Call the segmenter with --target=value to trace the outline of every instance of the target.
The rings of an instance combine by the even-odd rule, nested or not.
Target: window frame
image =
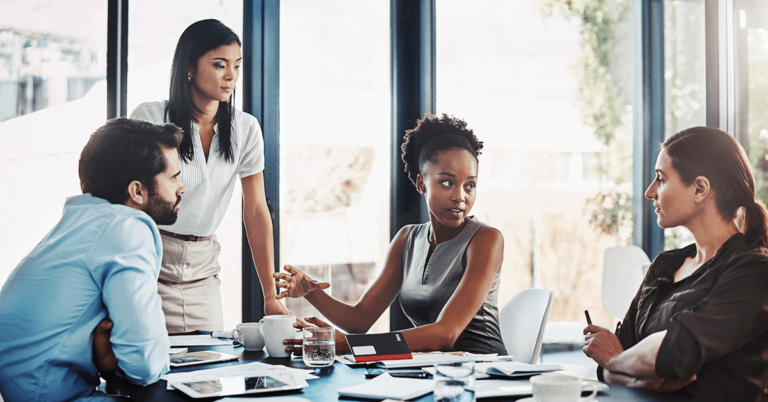
[[[391,0],[391,61],[392,111],[391,152],[390,239],[406,224],[421,223],[427,219],[426,205],[402,172],[403,166],[399,153],[403,132],[427,112],[434,113],[436,97],[435,44],[436,0]],[[637,86],[634,131],[633,204],[634,242],[653,258],[664,249],[664,231],[656,224],[651,202],[643,197],[645,189],[654,178],[654,165],[664,133],[664,0],[633,0],[631,5],[635,12],[634,30],[637,50],[635,64]],[[280,218],[279,175],[279,108],[280,0],[243,0],[243,53],[246,69],[243,73],[243,109],[257,118],[261,124],[265,143],[265,190],[273,221],[273,233],[275,256],[275,272],[279,271]],[[705,0],[706,23],[707,125],[727,129],[736,112],[729,89],[728,53],[725,44],[728,39],[728,9],[732,10],[732,0]],[[128,31],[128,14],[129,0],[109,0],[107,60],[107,86],[108,118],[126,115]],[[263,297],[243,226],[242,259],[242,321],[256,321],[263,317]],[[393,331],[411,325],[398,309],[391,309],[390,324]]]

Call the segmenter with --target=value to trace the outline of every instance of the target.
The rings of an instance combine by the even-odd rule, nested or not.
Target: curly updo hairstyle
[[[401,157],[405,165],[405,171],[412,183],[416,185],[417,176],[425,169],[428,163],[433,162],[436,156],[441,152],[452,149],[462,149],[467,151],[477,159],[483,147],[483,142],[478,140],[471,129],[467,128],[467,124],[464,120],[445,114],[441,117],[428,113],[422,119],[417,121],[416,127],[405,132],[404,141],[401,147],[402,153]]]

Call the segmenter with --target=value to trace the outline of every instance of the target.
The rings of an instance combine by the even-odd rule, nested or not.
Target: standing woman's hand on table
[[[329,288],[330,284],[326,282],[319,282],[311,278],[303,272],[287,264],[283,269],[288,273],[274,273],[273,277],[282,281],[275,282],[277,286],[286,290],[275,297],[278,300],[285,297],[300,298],[305,296],[315,290],[320,290]],[[329,326],[328,324],[320,326]]]

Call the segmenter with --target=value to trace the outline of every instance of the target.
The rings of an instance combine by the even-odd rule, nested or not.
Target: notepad
[[[538,365],[529,364],[521,362],[492,362],[490,363],[480,363],[475,366],[476,371],[482,374],[486,374],[494,376],[515,377],[521,377],[530,376],[552,371],[561,370],[561,366],[553,364],[545,365],[544,364]]]
[[[456,353],[454,352],[446,352],[442,353],[415,353],[412,360],[386,360],[373,363],[378,367],[387,368],[387,369],[400,368],[427,367],[439,364],[470,362],[481,362],[507,360],[513,359],[511,356],[499,356],[495,354],[474,354],[463,352]]]
[[[214,338],[209,335],[181,335],[168,336],[172,347],[197,346],[232,346],[232,340],[225,340]]]
[[[340,396],[369,399],[375,399],[379,400],[386,399],[407,400],[416,398],[427,394],[433,391],[434,387],[434,381],[426,379],[398,378],[391,377],[387,372],[373,379],[357,385],[343,388],[338,391]]]
[[[355,363],[380,361],[387,360],[412,359],[412,354],[401,332],[396,332],[373,334],[350,334],[346,335],[346,340],[354,357]]]
[[[528,379],[492,379],[488,380],[476,381],[475,395],[477,399],[532,395],[532,385]],[[595,386],[600,393],[606,391],[610,388],[607,384],[588,380],[584,380],[581,387],[585,387],[591,384]]]

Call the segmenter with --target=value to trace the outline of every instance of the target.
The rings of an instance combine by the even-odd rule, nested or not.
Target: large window
[[[549,320],[583,321],[583,310],[590,309],[596,322],[611,326],[611,317],[601,313],[599,288],[604,248],[631,243],[633,51],[630,1],[586,2],[523,0],[484,0],[480,1],[442,0],[437,3],[437,111],[465,119],[485,146],[480,160],[477,201],[472,214],[501,231],[506,239],[499,302],[501,306],[519,291],[532,286],[555,290],[555,299]]]
[[[756,179],[758,199],[764,203],[768,203],[768,4],[763,1],[734,1],[734,49],[736,67],[734,71],[736,114],[736,136],[748,152]]]
[[[665,139],[686,128],[706,125],[706,85],[705,4],[704,0],[664,0],[664,26],[665,58],[664,67],[665,89]],[[665,250],[673,249],[682,247],[694,241],[688,229],[681,227],[665,229]]]
[[[67,2],[54,2],[46,0],[0,1],[0,163],[2,196],[0,202],[0,286],[15,267],[60,219],[65,198],[81,193],[78,172],[79,155],[91,132],[103,124],[106,117],[106,62],[107,2],[100,0],[74,0]]]
[[[212,18],[217,19],[230,28],[242,38],[243,2],[238,0],[215,1],[203,0],[190,0],[183,3],[168,1],[131,0],[129,6],[129,44],[128,67],[127,108],[129,114],[142,102],[168,100],[171,67],[176,44],[183,31],[190,25],[199,20]],[[241,258],[242,252],[242,192],[238,181],[227,212],[221,225],[216,231],[218,241],[221,245],[221,253],[219,257],[222,300],[224,313],[223,319],[224,328],[234,328],[235,324],[242,322],[241,280],[242,270]],[[236,87],[235,107],[240,109],[242,104],[242,91],[237,90],[242,80],[242,76]]]
[[[354,304],[381,270],[389,241],[390,96],[389,43],[389,1],[328,0],[324,1],[294,0],[281,2],[280,43],[280,265],[289,264],[305,271],[316,279],[331,282],[330,295]],[[300,318],[318,314],[304,299],[286,299],[286,306]],[[373,331],[388,331],[390,315],[384,313]]]

